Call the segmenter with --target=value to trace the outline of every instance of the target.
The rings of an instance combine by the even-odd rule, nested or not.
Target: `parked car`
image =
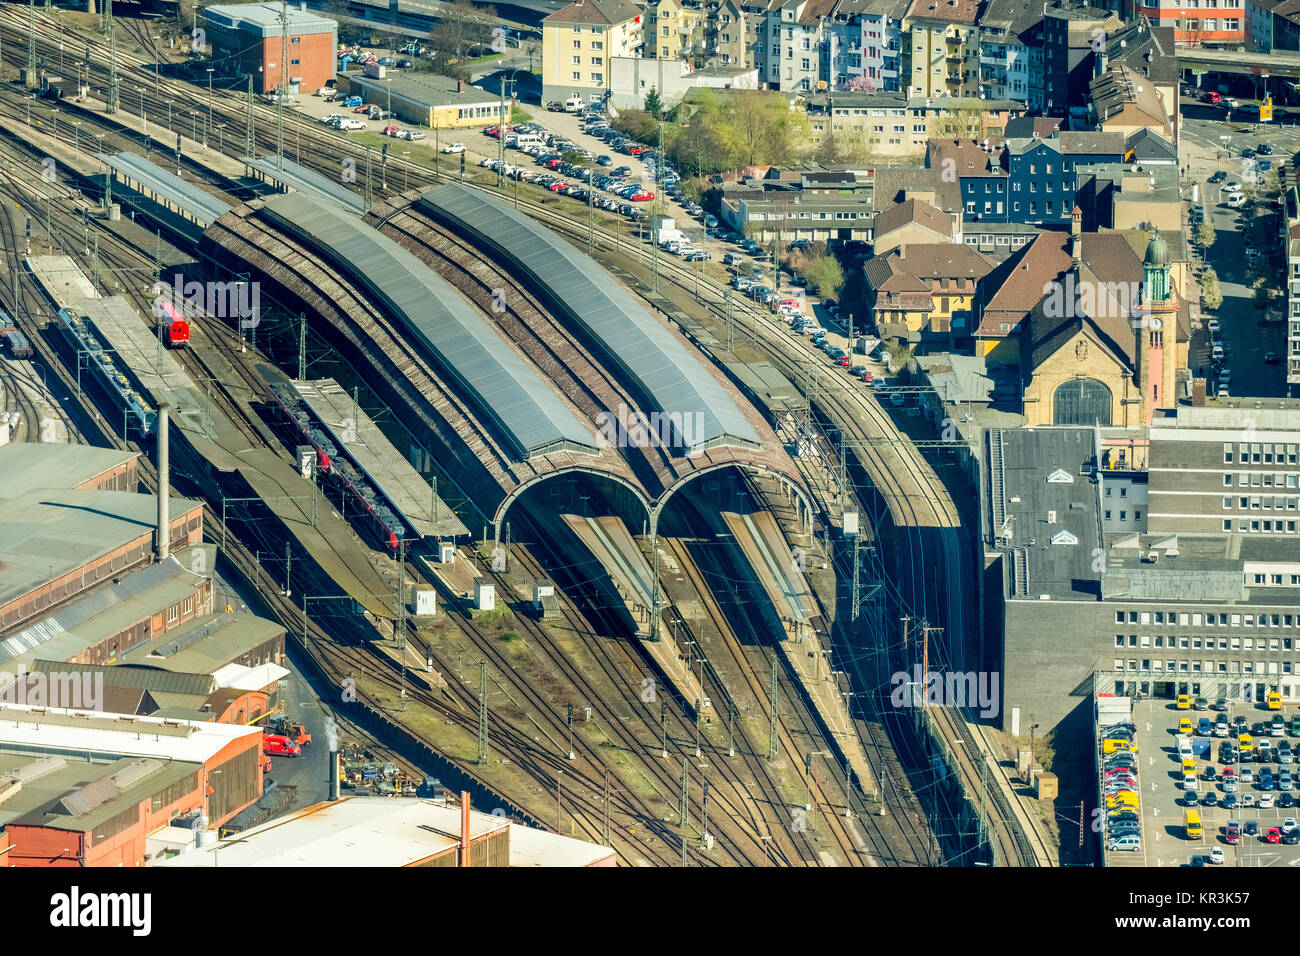
[[[446,145],[441,148],[441,152],[445,154],[454,154],[466,152],[464,144],[458,142]]]

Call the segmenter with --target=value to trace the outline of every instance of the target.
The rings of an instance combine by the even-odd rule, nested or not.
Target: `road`
[[[1222,168],[1230,181],[1245,182],[1251,178],[1240,156],[1241,149],[1266,142],[1274,148],[1273,161],[1300,148],[1300,128],[1261,125],[1259,132],[1243,124],[1194,120],[1184,120],[1180,157],[1188,180],[1199,183],[1200,199],[1217,233],[1208,254],[1208,263],[1217,273],[1224,302],[1217,312],[1227,359],[1225,366],[1231,372],[1230,394],[1236,396],[1282,397],[1287,395],[1284,365],[1264,363],[1267,352],[1285,353],[1285,322],[1262,326],[1258,324],[1262,311],[1254,307],[1241,213],[1219,202],[1220,186],[1208,184],[1209,175]],[[1188,361],[1194,375],[1211,374],[1209,333],[1202,327],[1193,329]],[[1270,246],[1260,252],[1277,257],[1282,254],[1270,229]],[[1210,394],[1217,392],[1217,379],[1206,387]]]

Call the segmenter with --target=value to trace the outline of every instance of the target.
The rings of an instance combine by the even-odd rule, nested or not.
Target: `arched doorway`
[[[1087,378],[1079,378],[1064,382],[1056,390],[1053,397],[1053,423],[1057,425],[1108,426],[1112,424],[1112,391],[1102,382]]]

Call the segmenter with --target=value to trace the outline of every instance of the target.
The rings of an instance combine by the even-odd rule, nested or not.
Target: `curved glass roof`
[[[762,443],[755,429],[718,380],[691,351],[630,292],[595,261],[549,229],[496,198],[457,184],[446,184],[426,191],[420,200],[435,216],[497,251],[526,273],[587,336],[601,352],[600,361],[617,369],[623,382],[631,387],[645,413],[657,413],[672,423],[673,443],[689,454],[710,446],[728,444],[756,447]]]
[[[598,452],[599,446],[591,427],[569,409],[552,383],[545,379],[480,312],[416,256],[354,216],[294,193],[268,199],[264,211],[283,228],[307,239],[340,269],[375,297],[387,313],[401,323],[444,378],[454,383],[483,419],[493,424],[499,440],[525,459],[563,449]]]

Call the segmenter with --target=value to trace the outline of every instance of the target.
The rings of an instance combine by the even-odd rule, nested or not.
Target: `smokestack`
[[[165,403],[158,408],[157,434],[158,474],[157,534],[156,549],[159,562],[164,561],[169,555],[169,430],[169,407]]]
[[[459,866],[464,867],[470,866],[470,823],[471,799],[469,791],[462,791],[460,800],[461,814]]]
[[[333,802],[340,800],[340,774],[339,755],[336,748],[331,748],[330,755],[329,800]]]

